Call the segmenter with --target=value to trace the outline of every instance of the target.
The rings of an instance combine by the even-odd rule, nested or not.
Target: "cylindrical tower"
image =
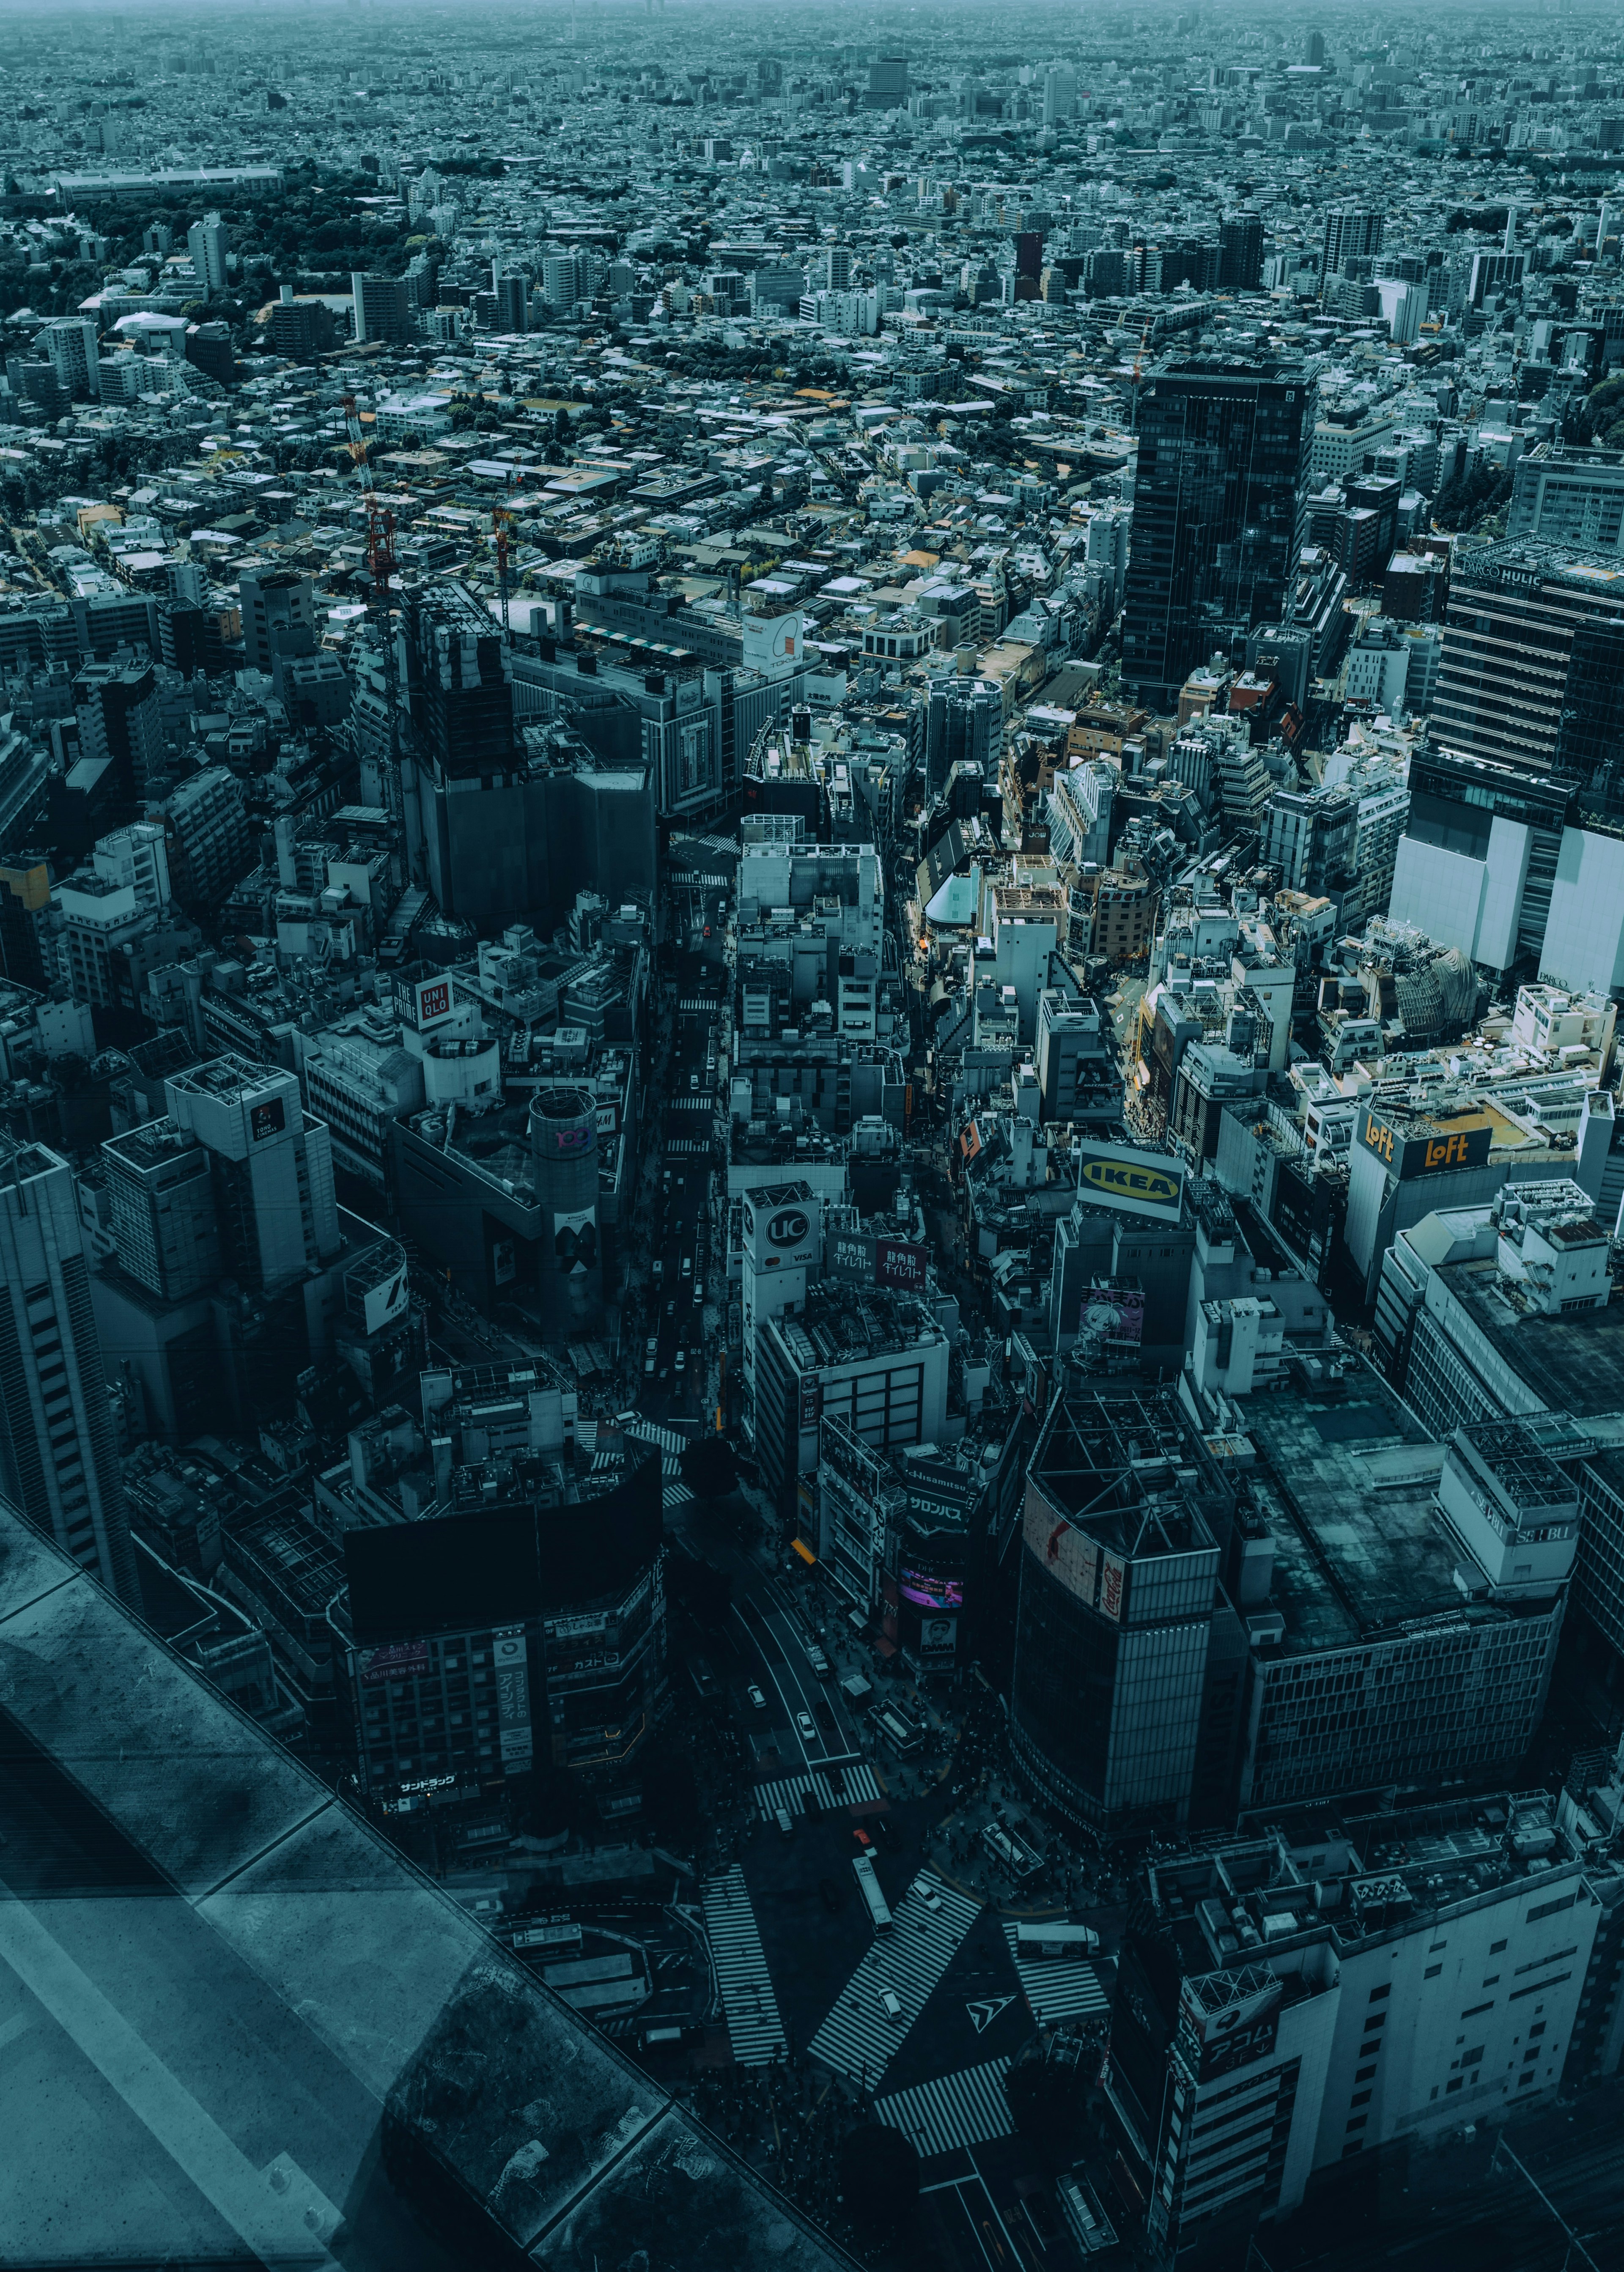
[[[539,1092],[532,1103],[529,1120],[535,1190],[543,1216],[543,1268],[550,1261],[566,1274],[595,1269],[598,1260],[597,1208],[599,1169],[596,1105],[593,1095],[581,1089],[561,1087]]]

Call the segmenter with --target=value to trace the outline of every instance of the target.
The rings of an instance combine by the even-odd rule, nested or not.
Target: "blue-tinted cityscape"
[[[1624,36],[1585,0],[1465,9],[703,0],[68,0],[0,14],[0,2272],[1624,2272]]]

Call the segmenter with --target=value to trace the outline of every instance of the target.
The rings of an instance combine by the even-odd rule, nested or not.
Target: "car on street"
[[[881,1990],[879,1999],[880,2008],[885,2017],[894,2022],[900,2022],[903,2014],[903,2008],[900,1999],[894,1990],[887,1988]]]
[[[679,1348],[677,1352],[675,1362],[675,1368],[677,1374],[682,1374],[686,1369],[687,1353],[685,1349]]]
[[[668,1299],[665,1307],[665,1314],[668,1319],[674,1319],[676,1312],[676,1300],[674,1297]]]
[[[816,1740],[817,1731],[811,1715],[804,1710],[797,1714],[797,1729],[804,1742],[812,1742]]]
[[[762,1710],[767,1709],[767,1700],[761,1688],[753,1683],[747,1685],[746,1693],[749,1701],[754,1709]]]

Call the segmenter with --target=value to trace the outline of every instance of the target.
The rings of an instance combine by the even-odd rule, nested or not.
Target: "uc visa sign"
[[[1493,1140],[1493,1126],[1486,1117],[1470,1116],[1453,1127],[1435,1123],[1427,1133],[1407,1133],[1366,1107],[1360,1114],[1358,1132],[1361,1147],[1381,1162],[1394,1179],[1403,1182],[1419,1176],[1451,1172],[1483,1165],[1488,1161]]]

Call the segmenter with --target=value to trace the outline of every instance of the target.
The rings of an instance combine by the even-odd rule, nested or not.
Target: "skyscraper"
[[[1322,244],[1321,274],[1322,280],[1338,273],[1349,259],[1376,255],[1382,250],[1386,215],[1377,212],[1349,207],[1332,208],[1326,215]]]
[[[135,1608],[140,1606],[137,1578],[71,1172],[64,1161],[43,1147],[0,1135],[0,1491],[77,1563]]]
[[[1190,670],[1241,639],[1254,624],[1281,621],[1291,593],[1299,546],[1314,421],[1315,382],[1291,362],[1194,357],[1169,362],[1152,375],[1139,400],[1140,451],[1126,589],[1122,676],[1141,701],[1170,709]]]
[[[379,340],[391,344],[404,344],[414,336],[415,320],[411,291],[406,280],[352,271],[352,287],[355,340],[358,342]]]
[[[1261,215],[1246,212],[1224,217],[1219,227],[1220,253],[1218,287],[1255,291],[1261,286],[1264,235]]]
[[[208,1288],[220,1274],[221,1258],[208,1148],[161,1117],[109,1140],[101,1147],[118,1267],[163,1301],[181,1301]]]
[[[218,213],[210,213],[188,230],[187,244],[198,282],[210,295],[225,291],[228,279],[227,259],[229,250],[229,233]]]
[[[295,1075],[228,1054],[165,1080],[166,1095],[172,1124],[206,1147],[209,1154],[224,1269],[244,1288],[272,1296],[300,1280],[312,1267],[336,1255],[340,1244],[328,1128],[303,1111]]]

